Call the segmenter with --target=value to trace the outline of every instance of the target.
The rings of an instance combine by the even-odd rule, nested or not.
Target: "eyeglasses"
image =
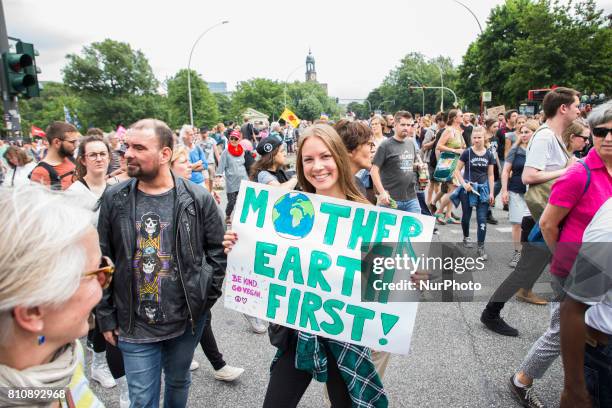
[[[585,141],[587,141],[589,138],[589,136],[580,135],[578,134],[574,134],[573,137],[580,138],[581,138]]]
[[[70,143],[74,145],[76,145],[76,144],[78,141],[78,139],[71,140],[61,139],[61,141]]]
[[[598,127],[596,127],[592,129],[592,132],[594,136],[602,138],[607,136],[609,134],[607,133],[612,133],[612,128]]]
[[[101,258],[100,267],[93,271],[86,272],[83,277],[95,276],[98,281],[103,289],[107,289],[112,281],[112,277],[114,273],[115,269],[113,262],[108,257],[104,256]]]
[[[103,160],[109,157],[107,152],[90,152],[85,155],[87,159],[91,160],[92,161],[98,160],[99,157],[102,161]]]

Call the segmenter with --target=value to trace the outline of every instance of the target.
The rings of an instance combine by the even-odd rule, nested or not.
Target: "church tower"
[[[307,58],[306,56],[306,67],[305,80],[308,82],[317,82],[315,67],[315,61],[314,56],[313,58],[310,48],[309,51]]]

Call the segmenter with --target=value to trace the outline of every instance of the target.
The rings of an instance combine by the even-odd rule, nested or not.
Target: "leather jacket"
[[[174,256],[188,311],[188,315],[193,331],[195,323],[204,312],[211,308],[221,295],[227,260],[222,243],[224,232],[224,226],[220,212],[212,196],[207,190],[200,186],[173,175],[176,192],[173,218],[174,222],[175,251]],[[96,310],[97,323],[103,333],[120,327],[125,334],[133,331],[135,318],[134,283],[132,267],[134,255],[136,251],[135,209],[138,180],[133,178],[106,189],[102,197],[98,229],[102,254],[110,257],[115,264],[115,272],[110,286],[104,291],[102,299]]]

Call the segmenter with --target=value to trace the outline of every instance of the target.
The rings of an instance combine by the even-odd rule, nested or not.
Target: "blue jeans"
[[[476,206],[477,226],[478,224],[477,233],[477,239],[479,246],[484,245],[486,235],[487,221],[487,215],[489,208],[489,204],[486,202],[479,202]],[[472,207],[469,203],[468,195],[464,190],[459,196],[462,209],[462,216],[461,223],[464,237],[469,237],[469,228],[472,212]]]
[[[419,202],[420,210],[421,214],[423,215],[432,216],[431,212],[426,203],[425,196],[425,192],[423,191],[418,191],[417,194],[417,198]]]
[[[413,199],[404,201],[396,201],[398,210],[406,211],[407,212],[420,214],[421,212],[421,207],[417,198]]]
[[[597,347],[585,346],[585,358],[584,363],[585,379],[588,391],[591,396],[594,407],[612,407],[612,387],[609,385],[612,384],[612,336],[609,336],[609,341],[607,345],[598,345]]]
[[[154,343],[131,343],[119,340],[118,346],[122,353],[124,362],[131,404],[130,408],[151,407],[155,408],[159,406],[162,367],[164,372],[165,391],[164,396],[164,407],[171,408],[182,408],[187,406],[191,376],[189,369],[195,349],[202,335],[204,327],[207,322],[208,314],[204,314],[197,322],[194,336],[190,322],[188,323],[185,332],[178,337]]]

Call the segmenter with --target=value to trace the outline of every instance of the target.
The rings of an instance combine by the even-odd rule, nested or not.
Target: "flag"
[[[63,108],[65,116],[65,122],[72,124],[73,121],[71,116],[70,113],[69,109],[65,106],[63,106]]]
[[[31,136],[34,137],[41,137],[46,138],[46,133],[41,129],[32,125],[31,128]]]
[[[119,125],[116,131],[116,137],[121,141],[123,141],[125,134],[127,130],[121,125]]]
[[[300,119],[291,111],[287,108],[285,108],[285,109],[280,117],[282,119],[289,123],[295,128],[297,128],[300,122]]]

